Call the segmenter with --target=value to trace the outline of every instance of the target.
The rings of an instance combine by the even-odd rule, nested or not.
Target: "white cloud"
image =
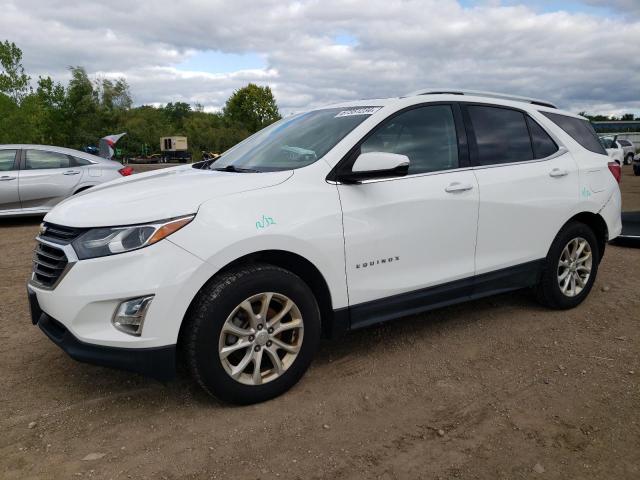
[[[640,20],[632,15],[639,3],[633,0],[607,1],[609,8],[616,6],[626,14],[605,18],[579,13],[540,13],[523,6],[506,7],[490,3],[474,8],[463,8],[454,0],[356,0],[263,1],[141,1],[79,2],[32,0],[0,0],[0,35],[18,44],[24,51],[24,64],[32,75],[48,74],[61,79],[69,65],[83,65],[91,72],[109,76],[118,71],[128,78],[136,103],[180,101],[203,104],[207,109],[219,109],[232,91],[251,81],[271,85],[284,112],[347,99],[399,95],[424,86],[446,86],[507,92],[549,99],[566,108],[611,113],[630,110],[640,112],[640,57],[632,54],[631,47],[640,43]],[[265,61],[262,67],[224,73],[188,72],[176,67],[192,54],[210,50],[233,54],[257,54]],[[346,36],[354,40],[345,45],[335,40]],[[605,4],[599,0],[584,0],[591,4]],[[216,72],[214,64],[206,72]]]

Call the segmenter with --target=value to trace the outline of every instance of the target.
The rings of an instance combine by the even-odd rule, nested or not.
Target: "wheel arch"
[[[214,278],[231,270],[245,265],[260,264],[270,264],[287,270],[298,276],[309,286],[317,300],[321,317],[322,333],[324,337],[332,337],[342,335],[348,327],[348,321],[340,312],[334,312],[331,294],[327,281],[321,272],[312,262],[300,255],[289,251],[281,250],[263,250],[244,255],[231,261],[221,268],[204,283],[191,301],[182,320],[178,336],[179,345],[183,336],[183,331],[188,317],[197,300],[199,294]]]
[[[94,186],[96,186],[92,184],[90,185],[83,185],[78,188],[75,191],[74,189],[73,195],[75,195],[84,191]]]
[[[609,235],[608,228],[606,222],[602,216],[596,213],[585,211],[577,214],[570,218],[563,226],[563,228],[568,224],[575,221],[582,223],[590,227],[593,231],[598,241],[599,259],[603,258]]]

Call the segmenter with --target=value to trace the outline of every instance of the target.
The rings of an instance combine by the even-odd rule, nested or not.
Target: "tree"
[[[278,108],[270,88],[250,84],[234,92],[225,104],[224,112],[207,113],[199,103],[192,106],[184,102],[172,102],[163,107],[144,106],[134,107],[129,87],[125,79],[91,78],[82,66],[70,67],[71,78],[66,86],[47,76],[38,78],[37,86],[31,87],[31,80],[22,67],[22,51],[13,43],[5,41],[0,43],[0,143],[41,143],[81,149],[88,145],[95,145],[104,135],[125,131],[129,133],[119,145],[131,155],[137,155],[143,152],[159,152],[159,137],[174,135],[187,135],[190,150],[194,158],[199,158],[201,151],[223,152],[256,131],[279,119]]]
[[[168,118],[170,122],[174,124],[178,129],[182,132],[184,119],[188,117],[192,111],[190,105],[184,102],[179,102],[173,103],[169,102],[164,108],[164,111]]]
[[[250,82],[246,87],[241,88],[235,91],[227,101],[223,110],[224,117],[232,124],[243,125],[251,134],[280,119],[281,117],[275,99],[269,86],[261,87]]]
[[[102,81],[97,83],[97,89],[101,108],[109,112],[119,110],[129,110],[133,104],[128,84],[124,78],[120,78],[114,81],[107,79],[102,79]]]
[[[24,70],[21,64],[22,56],[22,51],[12,42],[6,40],[0,43],[0,64],[2,68],[0,72],[0,92],[12,98],[18,105],[29,92],[29,85],[30,77],[24,73]]]

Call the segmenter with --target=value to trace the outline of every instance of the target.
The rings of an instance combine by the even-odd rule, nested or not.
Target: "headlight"
[[[79,259],[88,259],[116,254],[138,249],[154,244],[187,225],[196,215],[190,215],[146,224],[118,227],[95,228],[88,231],[72,242],[73,247]]]

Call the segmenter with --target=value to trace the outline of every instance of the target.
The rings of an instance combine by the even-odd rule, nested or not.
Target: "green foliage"
[[[592,115],[584,111],[577,114],[588,119],[593,122],[594,121],[640,121],[640,117],[636,116],[634,119],[634,114],[630,113],[625,113],[619,117],[615,116],[597,115]]]
[[[248,129],[251,134],[265,127],[281,118],[276,102],[271,90],[269,86],[261,87],[250,82],[246,87],[236,90],[226,102],[223,112],[226,118],[232,123],[241,125]]]
[[[25,74],[21,64],[22,56],[22,51],[12,42],[5,41],[0,43],[0,64],[3,68],[0,72],[0,93],[4,94],[8,96],[18,103],[29,93],[29,83],[30,77]]]
[[[90,78],[83,67],[70,67],[71,79],[66,87],[48,77],[39,77],[35,91],[30,86],[30,77],[25,74],[21,64],[22,52],[15,44],[5,41],[0,46],[0,143],[36,143],[63,146],[79,149],[89,145],[97,145],[99,139],[106,135],[123,132],[129,133],[117,145],[129,156],[159,152],[161,136],[186,135],[193,158],[199,160],[202,151],[223,152],[256,131],[279,119],[278,108],[270,88],[251,84],[236,91],[229,99],[222,113],[208,113],[197,103],[193,108],[185,102],[172,102],[163,107],[146,106],[132,107],[133,102],[126,79]]]

